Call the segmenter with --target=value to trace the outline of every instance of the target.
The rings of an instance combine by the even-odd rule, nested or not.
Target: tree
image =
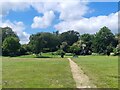
[[[115,37],[113,33],[112,34],[111,30],[104,26],[103,29],[102,27],[98,33],[96,33],[94,41],[93,45],[94,43],[94,52],[98,53],[102,53],[106,54],[107,48],[107,47],[111,45],[111,47],[116,47],[115,42]]]
[[[37,55],[42,52],[44,46],[46,42],[42,39],[41,34],[42,33],[37,33],[39,34],[33,35],[30,36],[30,40],[29,45],[31,49],[31,51]]]
[[[15,37],[11,36],[10,36],[6,38],[5,39],[3,42],[3,47],[2,45],[3,49],[3,55],[4,55],[7,54],[5,55],[16,56],[18,53],[18,49],[19,51],[20,47],[19,39]]]
[[[18,38],[18,37],[15,33],[15,31],[14,33],[10,27],[3,27],[5,28],[0,28],[1,31],[2,29],[2,43],[5,39],[6,38],[10,36],[12,36]]]
[[[80,55],[80,53],[82,49],[82,45],[81,41],[79,41],[75,42],[71,47],[70,45],[70,52],[76,55]]]
[[[120,33],[119,33],[115,35],[117,45],[115,49],[114,47],[114,51],[113,49],[114,52],[114,55],[120,55]]]
[[[119,55],[120,57],[120,45],[119,43],[115,49],[114,47],[114,55]]]
[[[63,42],[67,42],[67,44],[71,46],[72,44],[78,41],[80,35],[79,34],[77,31],[71,30],[72,31],[62,32],[64,33],[60,34],[60,38],[61,44]]]
[[[1,35],[2,35],[2,45],[1,46],[2,46],[2,51],[3,53],[2,53],[3,55],[11,55],[14,54],[14,55],[19,52],[18,51],[17,52],[15,52],[17,50],[15,49],[15,51],[10,49],[11,47],[7,47],[11,45],[13,46],[12,43],[15,43],[18,42],[19,44],[21,43],[19,43],[19,38],[16,34],[10,27],[4,27],[4,28],[2,28],[0,27]],[[15,47],[12,47],[12,49]],[[8,45],[10,43],[10,45]],[[18,44],[16,45],[17,46]],[[14,40],[12,41],[12,40]],[[9,38],[9,39],[8,38]],[[13,39],[14,38],[14,39]],[[17,41],[18,40],[18,41]],[[15,45],[14,45],[15,46]]]
[[[67,42],[62,42],[61,46],[60,44],[60,49],[64,51],[65,53],[67,50],[68,46]]]
[[[94,38],[94,35],[86,34],[84,34],[80,36],[80,40],[81,40],[83,45],[82,46],[86,45],[85,46],[84,51],[85,53],[83,54],[87,55],[92,54],[89,52],[92,52],[92,46]]]
[[[30,48],[28,44],[23,44],[22,46],[21,44],[20,51],[20,55],[26,55],[30,53],[31,52]]]
[[[43,33],[38,33],[30,36],[30,43],[29,44],[32,49],[32,51],[36,54],[38,54],[42,52],[47,52],[52,51],[52,52],[57,50],[57,47],[59,44],[60,43],[57,35],[50,33],[45,32]]]
[[[41,36],[46,43],[45,42],[44,49],[48,49],[47,50],[49,52],[50,51],[51,52],[55,51],[59,48],[57,48],[60,44],[60,42],[58,36],[55,34],[50,33],[46,32],[45,33],[41,33]],[[44,50],[44,51],[45,51],[45,50]]]

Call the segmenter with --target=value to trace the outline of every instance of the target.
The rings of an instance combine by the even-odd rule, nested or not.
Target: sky
[[[8,26],[12,28],[15,33],[19,36],[21,45],[22,44],[26,44],[29,42],[29,38],[31,34],[34,34],[38,32],[53,32],[58,31],[61,33],[69,30],[73,30],[77,31],[81,34],[88,33],[93,34],[99,31],[103,26],[107,26],[114,34],[117,33],[118,29],[118,11],[119,13],[118,6],[118,2],[89,2],[81,0],[65,0],[67,1],[61,0],[53,0],[41,1],[43,0],[33,1],[29,2],[29,1],[20,2],[16,0],[8,0],[10,1],[2,2],[0,4],[0,8],[2,8],[1,12],[0,13],[0,18],[2,22],[0,22],[0,27],[4,27]]]

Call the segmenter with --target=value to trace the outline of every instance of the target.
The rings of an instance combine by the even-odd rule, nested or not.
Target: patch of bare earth
[[[77,64],[69,58],[68,59],[70,64],[71,70],[73,76],[73,80],[74,79],[76,83],[76,87],[79,88],[96,88],[96,86],[95,85],[91,83],[88,76],[84,74],[83,70],[79,68]]]

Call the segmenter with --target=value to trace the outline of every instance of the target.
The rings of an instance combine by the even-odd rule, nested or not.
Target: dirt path
[[[89,80],[88,76],[84,74],[85,73],[81,70],[83,69],[80,69],[76,63],[69,58],[68,59],[70,63],[71,71],[74,79],[76,83],[76,87],[79,88],[95,88],[96,86],[92,84]]]

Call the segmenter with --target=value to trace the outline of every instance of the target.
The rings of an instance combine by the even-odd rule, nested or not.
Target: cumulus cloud
[[[86,33],[92,33],[92,34],[97,32],[101,27],[105,26],[110,27],[108,28],[112,30],[112,32],[117,33],[118,31],[118,11],[117,13],[113,13],[107,16],[100,16],[88,18],[85,18],[77,20],[64,21],[59,23],[54,26],[56,30],[59,30],[61,32],[67,31],[72,29],[77,31],[81,33],[81,34]]]
[[[33,24],[30,26],[33,28],[46,28],[51,25],[52,22],[55,17],[54,12],[52,11],[48,11],[50,12],[45,12],[43,16],[42,17],[38,16],[35,16],[33,20]]]
[[[88,10],[87,3],[88,2],[82,2],[79,0],[78,0],[74,2],[60,2],[58,6],[58,10],[60,13],[60,17],[58,17],[62,20],[71,20],[72,19],[73,20],[82,18],[84,14],[85,15],[86,14]]]
[[[25,29],[25,24],[24,26],[23,22],[18,22],[14,21],[13,24],[11,21],[7,20],[6,21],[1,23],[1,27],[6,27],[7,26],[11,28],[12,28],[13,31],[18,35],[20,39],[20,43],[23,44],[27,44],[29,41],[29,37],[30,35],[24,31]]]
[[[13,1],[9,1],[5,0],[3,3],[1,0],[0,5],[1,10],[0,15],[5,16],[9,13],[10,10],[15,11],[25,11],[25,10],[30,8],[30,3],[28,2],[19,2],[15,1],[17,2]],[[24,0],[22,0],[22,1],[23,1]]]
[[[58,3],[56,2],[32,2],[31,5],[38,13],[44,13],[51,10],[54,11],[55,11],[55,10],[57,7]]]
[[[87,12],[88,14],[89,7],[88,9],[87,3],[88,5],[88,2],[84,2],[84,0],[64,0],[66,1],[62,0],[37,0],[36,2],[32,0],[29,3],[28,0],[21,0],[23,1],[15,0],[9,0],[11,1],[6,0],[2,0],[0,1],[4,1],[0,3],[0,8],[2,8],[2,12],[1,15],[3,15],[3,16],[8,14],[10,10],[15,11],[23,11],[30,8],[32,6],[38,13],[43,14],[43,17],[37,16],[34,17],[33,22],[31,26],[33,27],[31,28],[46,28],[51,25],[53,20],[55,16],[54,13],[57,12],[60,14],[59,17],[60,20],[64,20],[79,19],[83,17]]]
[[[43,17],[37,17],[39,16],[34,17],[33,21],[32,28],[45,28],[49,26],[52,22],[53,17],[51,20],[51,18],[52,17],[54,16],[53,13],[56,12],[58,12],[60,14],[59,17],[60,20],[64,20],[66,21],[78,19],[82,18],[84,14],[85,15],[88,11],[89,9],[87,5],[89,3],[87,2],[83,2],[82,0],[70,1],[66,0],[66,1],[61,0],[54,2],[52,1],[54,0],[49,0],[49,2],[34,2],[31,4],[34,9],[37,10],[38,13],[40,13],[44,14],[45,15]],[[50,19],[45,19],[47,20],[49,21],[45,21],[44,18],[48,18],[46,17],[50,18]],[[44,24],[47,22],[49,22],[49,25]],[[45,16],[46,13],[47,14],[48,13],[48,15]],[[52,13],[49,13],[47,12],[51,12]],[[50,11],[54,11],[52,12]]]

